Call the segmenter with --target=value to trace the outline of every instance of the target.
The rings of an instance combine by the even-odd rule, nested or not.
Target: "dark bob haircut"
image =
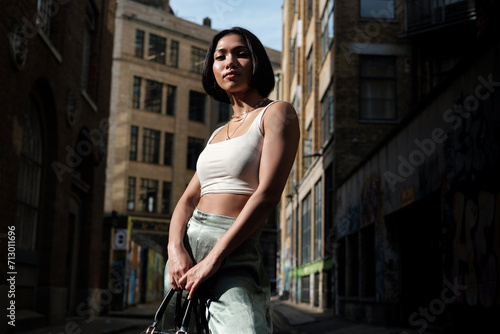
[[[250,52],[253,65],[253,76],[249,86],[256,88],[262,96],[267,97],[274,88],[275,84],[274,72],[271,63],[263,45],[255,35],[246,29],[239,27],[235,27],[221,31],[214,36],[207,52],[204,64],[202,76],[202,84],[207,94],[213,97],[217,101],[230,104],[229,96],[217,83],[213,71],[214,57],[215,49],[220,39],[229,34],[236,34],[240,36],[245,40]]]

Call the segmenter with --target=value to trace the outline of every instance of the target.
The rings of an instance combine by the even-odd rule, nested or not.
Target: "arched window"
[[[35,244],[38,218],[40,191],[42,156],[42,143],[41,128],[39,120],[39,107],[34,98],[31,96],[28,103],[28,108],[24,122],[22,144],[19,166],[16,211],[15,221],[18,232],[17,246],[21,249],[31,250],[35,250]]]

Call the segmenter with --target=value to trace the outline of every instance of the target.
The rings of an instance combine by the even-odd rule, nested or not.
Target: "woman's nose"
[[[234,68],[236,65],[233,57],[231,56],[227,56],[226,59],[226,68]]]

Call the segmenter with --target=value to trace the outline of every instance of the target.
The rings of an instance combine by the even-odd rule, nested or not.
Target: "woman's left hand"
[[[201,284],[209,278],[215,274],[220,267],[220,263],[216,261],[211,260],[210,256],[207,257],[194,266],[190,269],[180,278],[179,283],[189,292],[188,299],[190,299],[195,295],[196,291]]]

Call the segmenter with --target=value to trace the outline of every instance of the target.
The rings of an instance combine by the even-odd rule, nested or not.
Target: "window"
[[[136,30],[135,47],[135,57],[142,58],[144,57],[144,41],[145,35],[144,31],[138,30]]]
[[[37,14],[35,20],[36,24],[39,28],[46,36],[50,36],[50,26],[52,14],[52,0],[38,0],[37,7]]]
[[[307,57],[307,64],[308,68],[307,77],[307,92],[308,96],[309,96],[312,90],[313,82],[313,51],[312,53],[313,48],[312,47]]]
[[[166,214],[170,214],[171,212],[171,201],[172,183],[170,182],[163,182],[162,192],[161,213]]]
[[[160,131],[145,128],[143,132],[143,162],[150,163],[159,163],[160,139]]]
[[[164,165],[172,166],[174,145],[174,134],[170,133],[165,133],[165,137],[164,156]]]
[[[187,163],[187,169],[196,170],[196,166],[197,160],[204,147],[204,140],[199,138],[189,137],[188,138]]]
[[[302,265],[311,262],[311,193],[308,193],[302,201],[302,254],[301,261]]]
[[[322,124],[322,143],[324,144],[329,141],[334,131],[334,106],[333,87],[333,83],[327,90],[321,102],[321,106],[322,116],[321,120]]]
[[[167,84],[166,101],[166,114],[171,116],[175,115],[176,104],[176,100],[177,88],[176,86],[168,85]]]
[[[28,103],[28,109],[24,118],[23,133],[17,183],[17,195],[15,216],[16,234],[16,244],[18,248],[35,251],[39,208],[42,165],[42,140],[40,123],[38,118],[40,111],[38,106],[34,98],[30,97]]]
[[[229,104],[223,103],[219,103],[219,113],[218,122],[225,122],[229,121],[230,117],[230,115]]]
[[[148,60],[159,63],[164,64],[165,64],[166,56],[166,38],[161,37],[153,34],[149,34],[148,56]]]
[[[202,49],[196,47],[192,47],[191,50],[191,71],[195,73],[200,74],[202,73],[203,65],[206,53],[206,51]]]
[[[396,61],[395,57],[374,56],[360,56],[360,119],[365,120],[396,120]]]
[[[140,203],[140,211],[145,212],[157,212],[158,190],[158,181],[149,179],[141,179],[139,199]]]
[[[390,19],[394,18],[394,0],[360,0],[360,17],[363,18],[374,19],[379,18]]]
[[[205,120],[205,94],[196,92],[194,91],[190,91],[189,100],[189,120],[193,121],[202,122],[202,124]]]
[[[308,22],[310,22],[313,12],[313,0],[308,0],[307,3],[307,18]]]
[[[312,161],[312,143],[313,139],[312,134],[312,121],[307,128],[305,136],[303,140],[303,167],[307,169],[311,165]]]
[[[131,126],[130,141],[129,160],[133,161],[137,161],[137,157],[138,139],[138,127],[136,126]]]
[[[140,109],[141,88],[141,78],[139,77],[134,76],[133,81],[132,108],[139,109]]]
[[[296,58],[296,37],[294,37],[291,42],[290,53],[290,61],[292,72],[292,76],[294,72],[295,74]]]
[[[330,47],[330,45],[334,37],[334,25],[333,4],[333,0],[328,0],[324,11],[321,20],[321,29],[322,51],[322,58],[324,59]]]
[[[315,197],[314,201],[315,219],[315,236],[314,241],[315,245],[314,250],[314,259],[322,259],[322,231],[323,227],[322,220],[322,181],[320,180],[315,184],[314,189]]]
[[[146,80],[145,104],[144,107],[145,110],[157,113],[161,113],[162,99],[162,83],[156,81],[150,80]]]
[[[170,51],[168,59],[168,65],[174,67],[178,67],[179,46],[179,42],[174,40],[173,39],[170,43]]]
[[[135,209],[135,205],[136,187],[136,178],[134,177],[128,177],[128,182],[127,201],[127,210],[132,211],[136,210]]]
[[[82,79],[81,83],[83,91],[88,91],[90,71],[91,57],[91,50],[93,42],[93,36],[96,29],[96,14],[91,6],[87,6],[85,13],[85,19],[86,23],[84,31],[83,50],[82,73]]]

